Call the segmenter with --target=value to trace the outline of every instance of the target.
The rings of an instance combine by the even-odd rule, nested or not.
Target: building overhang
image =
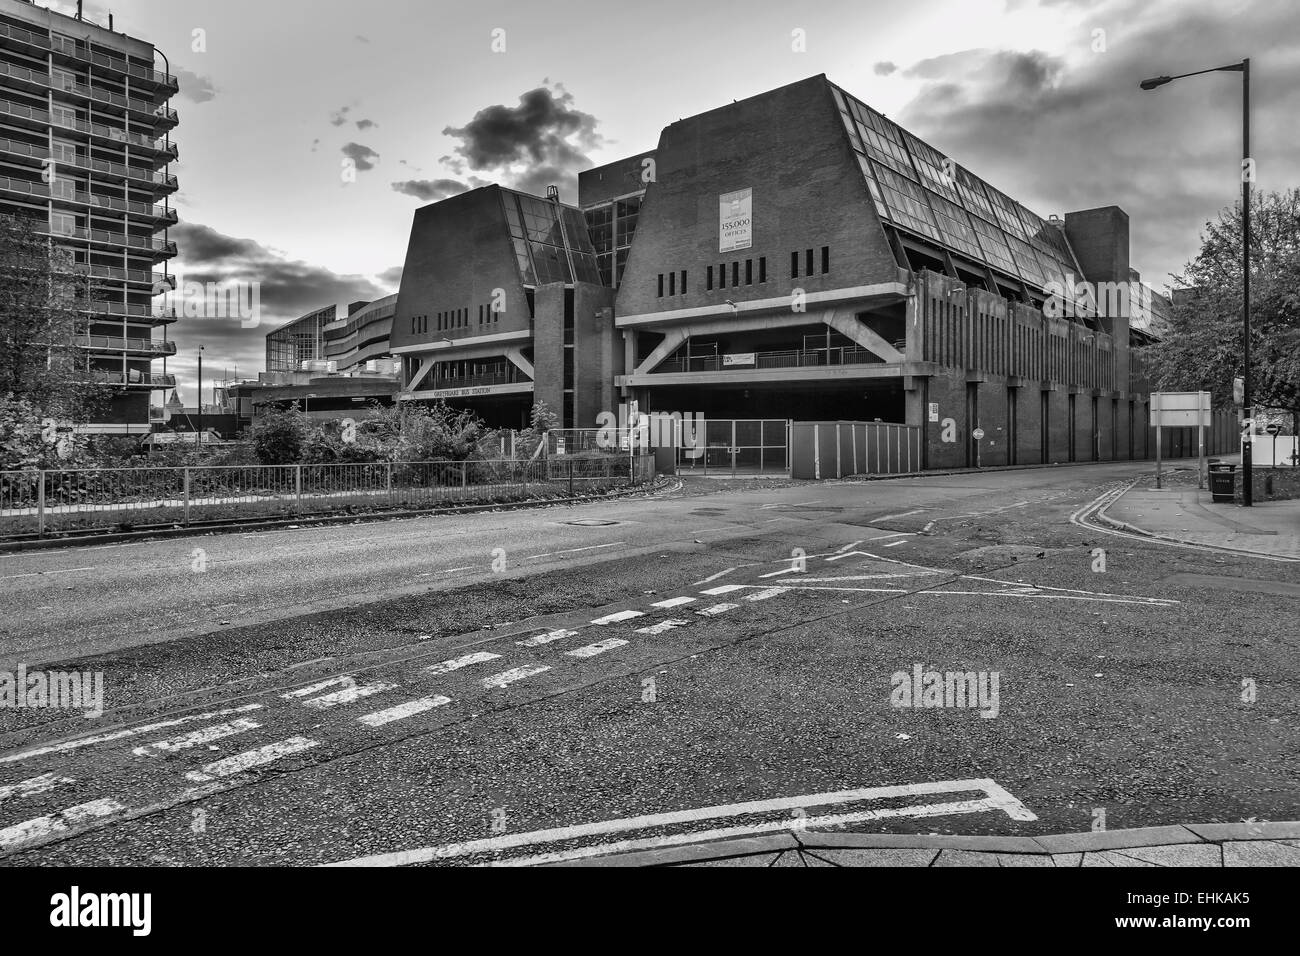
[[[531,340],[533,333],[527,329],[486,335],[470,336],[431,342],[400,346],[390,349],[391,354],[398,356],[444,355],[467,349],[502,343],[511,343]]]
[[[441,400],[521,394],[531,394],[534,390],[534,382],[519,382],[506,384],[416,391],[400,393],[400,400]]]
[[[776,313],[791,314],[791,296],[782,296],[734,303],[734,306],[725,304],[615,317],[616,328],[650,328],[734,317]],[[828,307],[854,302],[867,309],[904,301],[910,293],[907,284],[901,281],[891,281],[870,285],[836,289],[805,294],[803,301],[808,306]]]
[[[771,384],[797,382],[818,382],[832,384],[871,380],[894,380],[935,374],[937,366],[927,362],[906,362],[835,366],[817,366],[790,368],[636,374],[618,376],[615,383],[619,387],[633,387],[726,384],[743,386],[749,384]]]

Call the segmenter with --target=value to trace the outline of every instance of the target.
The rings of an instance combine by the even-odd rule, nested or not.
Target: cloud
[[[369,119],[363,119],[356,122],[356,126],[359,130],[364,131],[378,126],[377,123]]]
[[[882,61],[874,64],[873,69],[875,75],[882,76],[888,76],[894,73],[898,70],[898,66],[894,63],[890,61]]]
[[[434,180],[412,180],[395,182],[390,185],[394,191],[411,196],[426,202],[435,202],[466,191],[476,187],[467,183],[452,179],[438,179]]]
[[[384,285],[393,288],[397,288],[400,284],[405,267],[400,265],[391,267],[378,274],[377,278]]]
[[[265,320],[275,321],[296,318],[330,303],[376,298],[382,291],[370,280],[357,274],[338,274],[326,268],[291,258],[252,239],[232,237],[201,223],[182,222],[170,230],[170,238],[177,243],[179,254],[177,270],[185,281],[212,282],[235,280],[260,282],[260,298]],[[207,324],[214,328],[222,323],[214,321]]]
[[[195,73],[181,67],[177,67],[174,72],[179,84],[179,96],[197,104],[210,101],[215,98],[218,91],[211,79],[203,75]]]
[[[329,121],[332,126],[339,127],[345,125],[348,121],[347,114],[352,107],[346,106],[332,112]]]
[[[1300,111],[1300,38],[1287,3],[1254,0],[1242,14],[1223,12],[1215,0],[1115,0],[1100,6],[1067,0],[1050,5],[1069,8],[1077,41],[1055,53],[1032,50],[969,49],[924,59],[901,72],[918,86],[915,96],[895,117],[906,128],[1042,215],[1115,204],[1131,216],[1131,261],[1147,281],[1162,284],[1198,251],[1200,228],[1240,193],[1235,169],[1240,155],[1240,76],[1234,73],[1188,78],[1151,94],[1139,91],[1138,81],[1151,74],[1188,72],[1240,59],[1242,49],[1262,51],[1252,63],[1270,82],[1252,94],[1253,124],[1262,131],[1288,129]],[[1286,146],[1286,136],[1261,134],[1254,143],[1263,189],[1281,189],[1300,181],[1300,159]],[[1097,29],[1105,30],[1103,45],[1096,42]]]
[[[381,156],[370,147],[350,141],[341,148],[341,152],[353,161],[358,171],[367,171],[373,169]]]
[[[558,84],[539,87],[522,94],[516,106],[492,105],[479,110],[463,127],[446,127],[442,133],[457,140],[453,156],[442,157],[443,163],[458,174],[467,169],[518,188],[534,191],[552,183],[560,185],[562,193],[573,194],[577,173],[592,166],[588,153],[603,144],[604,140],[596,131],[597,118],[575,108],[573,97]]]

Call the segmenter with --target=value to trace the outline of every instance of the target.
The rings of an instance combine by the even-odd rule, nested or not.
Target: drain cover
[[[612,521],[593,519],[585,519],[566,522],[563,523],[567,525],[590,527],[600,527],[615,526],[620,523],[616,521]]]

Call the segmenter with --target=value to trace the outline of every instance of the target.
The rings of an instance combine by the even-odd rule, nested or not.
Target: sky
[[[261,325],[249,329],[236,319],[184,319],[168,329],[180,352],[167,363],[192,405],[197,349],[204,345],[205,376],[253,377],[263,368],[266,331],[318,308],[396,292],[414,211],[422,205],[492,181],[538,193],[554,182],[573,201],[578,171],[653,148],[667,124],[820,72],[1043,216],[1115,203],[1131,216],[1131,260],[1145,280],[1162,287],[1196,253],[1204,224],[1240,196],[1241,74],[1212,72],[1145,93],[1136,84],[1147,76],[1190,72],[1252,58],[1252,136],[1259,189],[1300,187],[1300,13],[1294,0],[738,0],[707,3],[660,0],[645,3],[404,0],[113,0],[86,0],[86,18],[103,25],[111,8],[117,30],[156,44],[180,79],[176,206],[182,222],[170,232],[182,251],[171,270],[192,281],[235,279],[261,282]],[[76,2],[42,3],[70,13]]]

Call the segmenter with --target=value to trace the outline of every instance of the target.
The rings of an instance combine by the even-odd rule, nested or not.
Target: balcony
[[[173,276],[146,269],[137,269],[97,264],[73,263],[65,270],[71,274],[87,276],[95,280],[112,280],[147,285],[154,289],[157,295],[168,289],[175,289],[175,280]]]
[[[171,224],[177,222],[178,216],[174,209],[154,204],[71,190],[65,187],[52,189],[52,196],[57,201],[69,202],[100,209],[107,209],[139,215],[156,222]]]
[[[84,227],[75,227],[71,229],[57,231],[45,229],[38,230],[41,234],[50,236],[57,239],[74,238],[96,243],[107,244],[119,248],[138,249],[154,255],[155,258],[169,258],[177,255],[177,248],[175,243],[156,237],[146,237]]]
[[[173,75],[135,64],[129,64],[123,60],[90,51],[76,55],[80,60],[89,62],[99,67],[115,71],[123,76],[128,76],[168,90],[173,94],[179,91],[178,80]]]
[[[177,321],[176,308],[155,309],[152,305],[94,300],[86,303],[81,312],[101,316],[123,317],[146,320],[156,324],[170,324]]]
[[[880,364],[883,359],[868,350],[858,347],[809,350],[790,350],[749,353],[755,356],[754,364],[736,365],[726,365],[722,356],[694,356],[688,360],[684,357],[670,359],[655,369],[653,374],[693,372],[733,371],[847,365]]]
[[[77,344],[90,351],[99,352],[134,353],[156,356],[166,356],[175,355],[177,350],[176,343],[172,341],[115,336],[87,335],[78,337]]]
[[[125,372],[117,371],[89,370],[88,379],[92,383],[151,389],[172,388],[176,387],[176,376],[169,374],[164,375],[147,373],[130,370]]]
[[[178,187],[177,178],[163,170],[156,171],[91,157],[79,151],[71,156],[52,157],[46,145],[37,146],[0,137],[0,153],[10,157],[23,157],[42,163],[48,159],[53,159],[56,168],[62,166],[99,173],[114,179],[146,184],[159,193],[173,193]]]
[[[0,36],[11,41],[15,46],[38,50],[45,53],[51,49],[50,38],[45,34],[40,34],[7,24],[0,24]]]
[[[435,378],[431,376],[419,385],[418,391],[465,388],[530,382],[515,365],[494,366],[494,370],[470,376],[451,376]]]

